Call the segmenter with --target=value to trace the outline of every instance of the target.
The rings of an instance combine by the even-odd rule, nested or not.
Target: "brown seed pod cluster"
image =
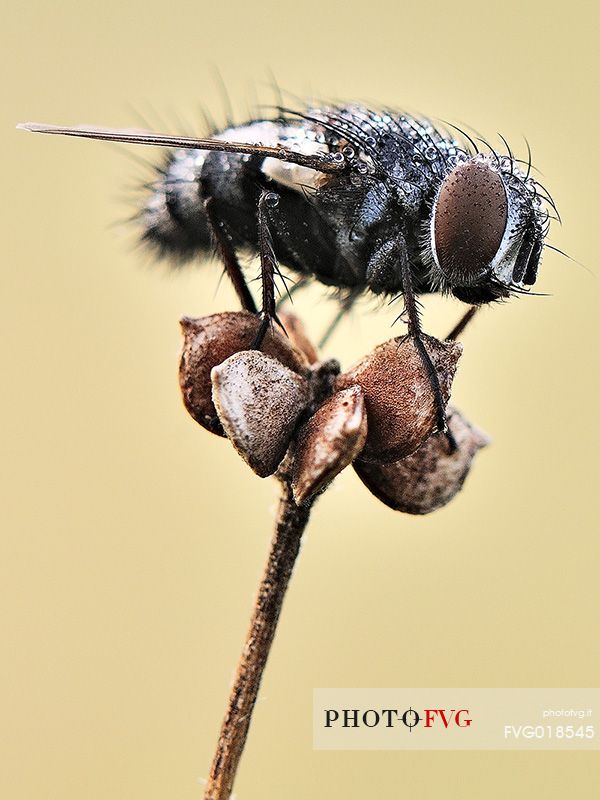
[[[397,337],[380,345],[341,375],[336,361],[321,362],[299,319],[289,312],[281,315],[287,336],[277,330],[270,330],[260,350],[251,349],[258,329],[258,318],[247,312],[229,312],[198,319],[183,319],[184,344],[180,365],[180,382],[185,406],[194,419],[211,432],[228,437],[239,454],[260,477],[284,473],[298,505],[308,502],[351,463],[368,490],[390,507],[411,514],[425,514],[446,504],[461,488],[476,451],[488,443],[486,437],[470,425],[456,410],[448,410],[448,425],[458,447],[452,451],[445,434],[437,429],[436,401],[431,380],[411,336]],[[424,344],[435,369],[443,401],[448,402],[462,345],[424,337]]]

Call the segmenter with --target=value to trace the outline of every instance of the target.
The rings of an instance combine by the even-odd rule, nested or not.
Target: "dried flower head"
[[[435,391],[415,340],[411,336],[398,337],[381,344],[341,375],[336,361],[321,361],[299,319],[288,311],[281,314],[289,339],[276,330],[269,330],[260,351],[251,349],[258,329],[258,317],[247,312],[231,312],[195,320],[183,319],[184,344],[180,367],[180,382],[187,410],[204,428],[228,437],[236,450],[261,478],[276,473],[287,480],[297,505],[308,503],[351,463],[368,489],[389,507],[414,514],[426,514],[446,504],[461,488],[476,451],[487,443],[487,439],[455,410],[447,411],[448,427],[458,446],[453,451],[444,432],[439,432]],[[444,405],[448,401],[462,345],[452,341],[442,342],[428,335],[422,340],[435,370]]]

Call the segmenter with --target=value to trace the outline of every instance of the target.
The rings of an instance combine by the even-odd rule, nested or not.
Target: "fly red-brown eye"
[[[441,187],[434,210],[433,231],[433,243],[438,265],[447,278],[455,285],[469,285],[478,279],[486,270],[498,252],[508,220],[508,203],[504,184],[499,174],[483,162],[470,161],[456,167],[445,179]]]

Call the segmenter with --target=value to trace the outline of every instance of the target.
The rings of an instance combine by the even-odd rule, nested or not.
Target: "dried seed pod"
[[[298,434],[292,477],[292,488],[296,502],[300,505],[330,482],[340,472],[353,461],[363,448],[367,433],[367,422],[363,391],[359,386],[353,386],[335,394],[326,401],[300,430]]]
[[[254,350],[246,350],[232,355],[212,370],[213,401],[225,432],[239,454],[260,477],[265,477],[274,473],[285,454],[299,418],[310,400],[310,390],[308,380],[289,369],[279,361]]]
[[[337,386],[340,390],[354,384],[360,385],[365,395],[369,429],[366,444],[361,456],[361,460],[382,463],[391,463],[407,456],[416,451],[430,435],[437,430],[437,403],[426,369],[413,338],[408,336],[393,339],[377,347],[347,372],[338,377]],[[442,342],[430,336],[423,336],[424,344],[436,370],[444,403],[448,401],[457,363],[462,351],[462,345],[455,342]]]
[[[292,345],[304,354],[310,364],[315,364],[319,359],[318,353],[307,334],[304,325],[298,316],[290,310],[282,310],[278,312],[279,318],[287,334]]]
[[[457,443],[457,451],[451,452],[446,435],[439,433],[434,434],[413,454],[399,461],[389,464],[368,463],[360,460],[353,462],[356,472],[370,491],[384,503],[394,509],[412,514],[427,514],[447,504],[460,490],[467,475],[476,451],[490,443],[488,437],[472,425],[456,410],[448,408],[448,426]]]
[[[257,333],[260,321],[257,316],[248,312],[225,312],[197,319],[185,318],[181,320],[184,342],[180,363],[179,378],[185,407],[193,418],[206,429],[218,435],[225,436],[212,400],[211,370],[234,353],[251,347]],[[269,330],[266,335],[261,350],[300,374],[306,374],[308,363],[306,357],[288,341],[284,335],[276,330]]]

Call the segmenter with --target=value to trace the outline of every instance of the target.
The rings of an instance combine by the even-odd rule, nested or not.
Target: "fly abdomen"
[[[141,219],[143,230],[141,239],[161,257],[170,257],[176,261],[183,262],[209,252],[211,248],[211,237],[208,220],[204,211],[201,189],[201,173],[206,153],[192,150],[176,150],[171,152],[167,161],[141,214]]]
[[[159,256],[181,262],[212,252],[212,239],[210,225],[204,209],[205,200],[211,199],[218,217],[225,225],[232,244],[235,248],[257,250],[257,204],[262,188],[272,186],[291,195],[290,202],[295,207],[291,218],[302,218],[307,211],[302,187],[309,188],[316,175],[314,170],[268,158],[245,154],[178,149],[170,152],[141,214],[142,238]],[[327,151],[324,142],[306,138],[301,126],[268,121],[256,121],[213,135],[215,140],[257,143],[273,147],[285,142],[302,152],[313,153]],[[292,254],[292,266],[299,266]],[[288,256],[289,246],[281,255]]]

